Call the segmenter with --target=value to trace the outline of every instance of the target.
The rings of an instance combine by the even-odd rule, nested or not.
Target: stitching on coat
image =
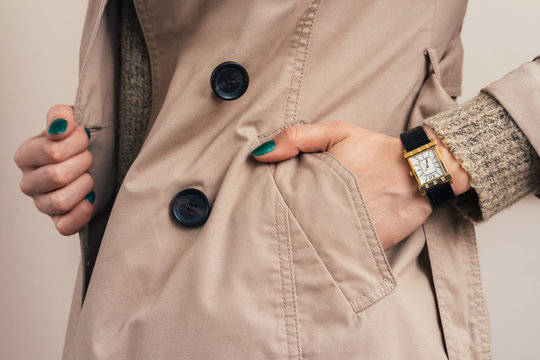
[[[383,282],[391,286],[383,289],[383,293],[378,295],[378,299],[372,299],[371,295],[381,287],[381,283],[366,292],[361,292],[362,296],[350,301],[352,305],[364,298],[369,297],[371,301],[369,303],[361,305],[359,311],[381,298],[395,288],[395,279],[390,269],[388,262],[382,255],[384,251],[379,241],[372,236],[366,236],[368,233],[365,222],[369,215],[365,203],[361,200],[363,213],[361,213],[352,194],[351,185],[346,181],[342,175],[337,172],[333,165],[334,164],[340,167],[340,170],[344,171],[348,174],[354,176],[341,162],[337,161],[329,162],[329,157],[335,160],[333,156],[328,153],[317,153],[315,158],[326,164],[329,169],[340,179],[347,189],[349,198],[358,217],[365,240],[371,253],[380,276]],[[376,234],[373,224],[369,222],[369,228],[371,232]],[[354,179],[357,194],[362,194],[355,179]],[[374,246],[380,250],[378,254],[375,253]]]
[[[437,251],[430,251],[430,247],[428,242],[428,253],[431,260],[432,273],[435,289],[437,302],[441,319],[442,331],[446,344],[449,359],[460,359],[456,352],[456,347],[454,343],[454,338],[453,327],[450,325],[451,321],[449,317],[445,300],[446,292],[448,291],[444,285],[444,280],[439,263],[439,256],[437,255]],[[422,226],[424,234],[427,243],[432,234],[429,230],[429,223]],[[432,238],[435,238],[434,233]]]
[[[436,49],[432,48],[428,48],[427,50],[426,48],[426,55],[427,55],[433,69],[433,73],[434,73],[436,78],[442,86],[442,78],[440,69],[439,64],[438,55]]]
[[[280,127],[276,129],[272,130],[260,135],[258,135],[258,139],[261,140],[268,137],[269,136],[274,136],[276,135],[283,130],[289,127],[291,127],[301,125],[309,125],[309,122],[305,120],[300,120]]]
[[[284,124],[288,123],[289,116],[292,116],[293,122],[296,121],[298,107],[301,87],[304,73],[305,63],[307,58],[313,24],[314,24],[320,0],[314,0],[306,13],[302,24],[299,31],[298,40],[296,44],[294,60],[290,86],[287,94],[286,107],[284,115]],[[294,109],[289,108],[294,102]]]
[[[276,233],[276,238],[279,260],[281,284],[282,288],[283,311],[284,315],[286,336],[287,350],[289,359],[302,359],[301,346],[297,308],[292,251],[290,240],[290,236],[289,223],[287,213],[287,208],[281,205],[282,211],[280,212],[278,208],[279,198],[279,193],[276,186],[274,193],[274,202],[275,218],[274,222]],[[282,238],[285,239],[287,251],[280,245]],[[294,326],[295,337],[293,339],[289,324]],[[296,355],[292,352],[294,344],[291,343],[296,340]],[[284,225],[283,232],[279,229],[282,222]],[[277,221],[281,214],[283,218],[282,221]],[[290,324],[291,320],[292,315],[294,324]],[[287,255],[288,261],[284,260]],[[289,266],[288,273],[286,267]],[[288,280],[291,284],[286,284]],[[289,277],[287,280],[287,274]]]
[[[487,327],[487,314],[481,287],[481,275],[479,265],[478,253],[476,239],[472,225],[469,224],[466,230],[468,240],[466,244],[469,255],[470,276],[473,293],[473,298],[474,312],[477,323],[476,331],[480,340],[481,354],[483,359],[491,359],[491,352],[489,344],[489,331]]]
[[[280,240],[280,236],[278,224],[278,205],[277,196],[274,191],[274,211],[275,209],[274,223],[276,234],[276,240],[279,262],[279,268],[281,284],[281,289],[283,310],[285,325],[286,339],[288,355],[288,359],[292,359],[292,355],[290,349],[288,322],[287,309],[286,304],[285,287],[284,278],[283,265],[281,253]]]
[[[290,85],[287,94],[285,111],[284,112],[284,118],[282,122],[287,123],[289,108],[290,99],[294,82],[295,74],[295,65],[298,51],[300,44],[300,36],[302,32],[302,30],[301,29],[296,45],[295,49],[295,53],[293,67],[293,72],[292,72]],[[305,24],[305,20],[302,26],[302,28]]]
[[[291,245],[290,227],[287,214],[287,209],[283,206],[283,216],[286,221],[287,231],[288,237],[285,237],[287,246],[289,265],[289,273],[291,285],[291,300],[293,311],[295,326],[296,344],[298,359],[301,359],[300,339],[298,318],[297,314],[296,295],[293,266],[294,266]]]
[[[296,121],[298,111],[300,95],[302,87],[302,83],[304,75],[305,68],[305,64],[308,56],[308,50],[310,45],[311,39],[312,30],[315,22],[319,4],[321,2],[317,0],[312,3],[313,8],[314,7],[313,11],[311,15],[312,19],[310,22],[309,28],[306,40],[306,44],[304,54],[304,56],[302,60],[302,64],[299,81],[297,91],[293,120]]]
[[[443,274],[440,264],[439,256],[431,254],[434,260],[436,260],[431,263],[434,264],[436,276],[440,281],[438,282],[440,289],[440,296],[437,296],[437,300],[439,301],[439,310],[441,314],[441,324],[445,319],[447,333],[445,337],[446,345],[446,350],[449,352],[448,357],[451,359],[459,359],[454,339],[455,339],[454,328],[450,325],[452,321],[448,312],[448,306],[445,301],[445,297],[449,290],[445,286]],[[443,335],[445,328],[443,325]]]
[[[363,232],[365,238],[369,248],[372,255],[375,260],[375,264],[379,273],[384,280],[385,275],[390,275],[391,280],[393,280],[393,276],[388,270],[387,268],[382,268],[380,262],[379,256],[381,251],[383,251],[380,242],[377,241],[374,245],[379,248],[379,254],[375,254],[372,244],[373,237],[369,236],[369,241],[368,239],[367,232],[365,226],[365,221],[360,221]],[[325,163],[344,184],[348,190],[348,194],[349,198],[352,202],[356,213],[359,219],[363,219],[368,216],[362,216],[356,204],[354,197],[352,196],[352,192],[351,185],[343,178],[342,174],[340,174],[334,169],[332,164],[327,160],[324,159],[324,156],[331,157],[332,155],[325,153],[320,153],[315,157],[319,160]],[[339,166],[341,170],[348,172],[350,171],[341,164],[342,163],[336,161],[335,164]],[[358,194],[362,193],[361,192],[355,179],[354,181]],[[363,206],[364,214],[367,215],[368,213],[364,202]],[[370,224],[370,229],[374,234],[375,232],[372,224]]]
[[[351,185],[344,179],[343,175],[338,173],[334,167],[334,165],[339,166],[340,170],[344,171],[347,175],[352,176],[356,192],[356,194],[361,194],[355,175],[351,173],[349,169],[344,166],[339,160],[332,155],[326,152],[324,153],[319,153],[314,157],[326,164],[347,187],[349,197],[352,202],[359,219],[366,219],[369,217],[369,213],[365,205],[365,201],[361,201],[362,208],[364,216],[360,213],[352,193]],[[377,237],[369,236],[368,244],[374,258],[378,259],[384,251],[379,241],[374,241]],[[376,261],[377,267],[381,276],[385,277],[386,274],[390,279],[388,280],[395,282],[394,276],[389,270],[389,266],[385,259],[384,264],[387,266],[382,267],[383,264]],[[374,227],[372,222],[369,222],[369,228],[372,234],[376,234]],[[365,226],[365,220],[360,222],[365,236],[367,233]],[[372,245],[378,248],[380,254],[376,255],[374,252]],[[328,159],[328,158],[334,159],[331,164]]]
[[[284,202],[287,209],[290,214],[290,218],[292,218],[298,227],[308,243],[311,249],[316,255],[324,268],[325,271],[331,280],[334,285],[338,290],[343,297],[344,301],[349,302],[348,298],[345,295],[339,285],[330,271],[329,271],[320,254],[315,247],[311,242],[305,231],[292,211],[290,206],[287,203],[276,184],[274,180],[274,183],[277,188],[277,190]]]
[[[382,282],[368,291],[366,291],[362,292],[363,295],[351,301],[351,304],[354,304],[367,297],[369,298],[369,304],[373,303],[377,300],[371,299],[372,294],[373,295],[377,290],[377,292],[381,290],[380,288],[383,287],[383,292],[379,297],[379,298],[384,296],[386,294],[393,289],[394,285],[392,282],[386,279],[382,279]],[[362,308],[368,307],[366,305],[362,304],[363,305],[358,305]],[[390,287],[385,288],[384,289],[383,284],[385,284],[389,286]],[[379,294],[375,294],[375,296],[378,296]]]
[[[354,313],[361,311],[377,301],[386,295],[394,289],[396,285],[395,279],[384,256],[377,256],[374,252],[370,243],[367,239],[365,226],[361,220],[359,220],[360,227],[371,253],[375,265],[381,277],[381,281],[376,285],[372,287],[368,290],[360,291],[361,296],[350,301],[343,292],[342,288],[337,284],[332,274],[327,270],[336,285],[347,301],[351,306]],[[344,179],[330,164],[319,158],[323,154],[333,158],[333,156],[327,153],[317,153],[313,156],[325,164],[327,168],[333,171],[334,173],[347,189],[349,193],[348,195],[353,204],[353,207],[359,219],[364,219],[363,218],[358,209],[354,200],[351,195],[352,190]],[[370,301],[355,307],[353,304],[368,296]],[[371,298],[373,293],[383,287],[383,292],[377,295],[376,299]],[[384,269],[381,269],[380,264],[381,260],[388,267]],[[306,237],[308,239],[309,239],[300,225],[297,220],[298,225]],[[278,192],[279,192],[279,188],[274,178],[274,183]],[[338,162],[344,170],[349,171],[342,164]],[[377,240],[377,246],[383,251],[379,242]],[[292,215],[293,213],[286,202],[285,203]],[[385,279],[385,275],[382,273],[386,274],[389,279]],[[384,284],[391,285],[388,287],[384,287]],[[364,211],[367,211],[364,203]],[[375,232],[371,224],[372,231]],[[324,266],[326,266],[323,261]]]

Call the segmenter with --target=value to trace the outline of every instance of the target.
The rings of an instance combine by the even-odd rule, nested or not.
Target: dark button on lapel
[[[197,189],[189,188],[181,191],[175,196],[171,202],[171,212],[174,218],[181,224],[188,227],[197,227],[203,225],[207,220],[210,213],[210,205],[208,200],[204,193]]]
[[[211,85],[212,89],[217,96],[224,100],[235,100],[242,96],[248,88],[249,81],[249,77],[247,72],[243,66],[235,62],[224,62],[215,68],[211,76]]]

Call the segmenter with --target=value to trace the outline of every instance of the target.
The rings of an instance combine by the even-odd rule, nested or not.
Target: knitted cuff
[[[473,99],[451,110],[427,119],[425,123],[434,129],[438,135],[469,175],[472,189],[457,197],[456,206],[465,216],[476,222],[484,221],[504,208],[509,206],[530,193],[540,191],[540,158],[524,135],[504,108],[490,95],[482,92]]]

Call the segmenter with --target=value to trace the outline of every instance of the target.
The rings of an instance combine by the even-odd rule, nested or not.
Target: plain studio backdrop
[[[59,103],[72,104],[77,84],[78,50],[86,7],[86,1],[61,0],[35,1],[24,0],[12,1],[3,0],[0,4],[0,41],[3,50],[0,59],[0,105],[2,130],[0,134],[0,283],[2,291],[0,298],[0,360],[60,359],[75,277],[80,256],[78,237],[63,237],[55,231],[52,221],[34,208],[32,200],[21,193],[18,186],[21,174],[12,161],[13,153],[25,138],[35,135],[44,129],[46,112],[50,106]],[[537,259],[540,252],[540,200],[530,196],[477,227],[484,287],[490,314],[494,359],[539,359],[538,341],[540,337],[540,263]],[[540,0],[477,0],[470,3],[463,30],[465,61],[462,102],[476,95],[480,88],[500,78],[513,69],[540,54]]]

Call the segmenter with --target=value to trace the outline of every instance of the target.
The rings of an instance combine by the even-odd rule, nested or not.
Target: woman
[[[467,104],[441,114],[455,105],[451,97],[459,95],[461,61],[460,30],[466,3],[452,1],[429,4],[385,2],[325,4],[314,1],[276,3],[216,2],[135,2],[142,32],[129,2],[120,14],[117,3],[91,3],[83,38],[81,82],[73,114],[70,107],[55,107],[49,112],[48,133],[25,143],[15,157],[23,172],[22,190],[34,196],[39,209],[52,215],[61,233],[75,233],[94,217],[81,233],[85,275],[74,303],[64,358],[430,358],[487,358],[489,343],[472,226],[455,207],[445,207],[432,214],[430,202],[419,192],[397,135],[426,121],[425,131],[436,141],[454,181],[452,187],[459,200],[458,208],[472,219],[482,220],[529,192],[538,191],[538,111],[533,99],[538,95],[539,61],[526,64]],[[266,167],[250,158],[253,148],[256,160],[269,162],[293,159]],[[512,146],[512,151],[496,151],[501,143]],[[122,49],[120,60],[114,48],[119,41]],[[500,169],[501,162],[518,166]],[[83,309],[79,307],[88,284]],[[436,134],[451,148],[449,152]]]

